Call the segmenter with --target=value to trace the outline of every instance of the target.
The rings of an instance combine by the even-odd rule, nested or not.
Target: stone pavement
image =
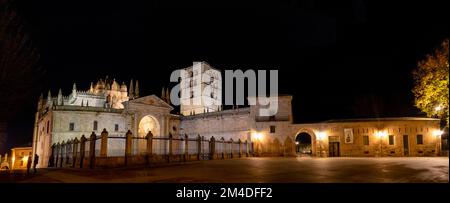
[[[142,183],[150,182],[154,183],[163,182],[200,183],[204,182],[211,183],[449,183],[449,157],[429,157],[381,158],[307,158],[303,157],[293,158],[253,158],[191,162],[180,164],[164,166],[105,169],[39,169],[38,174],[28,176],[18,173],[11,175],[1,171],[0,182],[43,183]]]

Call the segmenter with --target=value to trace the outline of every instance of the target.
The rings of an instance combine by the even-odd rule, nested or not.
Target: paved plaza
[[[175,182],[188,183],[200,183],[204,182],[211,183],[449,183],[449,157],[366,158],[259,158],[248,158],[191,162],[180,164],[174,164],[163,166],[105,169],[40,169],[37,174],[27,176],[22,172],[11,174],[1,171],[0,182],[47,183],[145,183],[171,183]]]

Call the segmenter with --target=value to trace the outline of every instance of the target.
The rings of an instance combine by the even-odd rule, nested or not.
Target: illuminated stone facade
[[[292,96],[287,95],[278,97],[278,111],[275,116],[265,117],[258,116],[259,109],[263,107],[257,105],[244,108],[237,108],[223,111],[221,105],[211,106],[206,105],[194,106],[181,106],[182,115],[172,114],[173,107],[168,102],[154,95],[139,97],[138,83],[131,82],[129,89],[125,84],[120,85],[114,80],[105,79],[99,81],[87,91],[78,91],[74,85],[72,92],[69,96],[63,96],[61,90],[56,98],[49,94],[46,101],[41,97],[38,103],[33,143],[33,153],[37,153],[40,157],[39,167],[47,167],[52,145],[70,139],[79,139],[84,134],[87,138],[93,132],[98,136],[104,128],[108,131],[110,136],[124,136],[129,129],[135,136],[144,137],[150,130],[155,137],[168,137],[170,133],[174,138],[187,136],[194,137],[199,135],[209,139],[214,136],[215,139],[250,141],[254,143],[253,148],[256,155],[264,155],[287,156],[304,155],[320,157],[339,156],[369,156],[373,157],[398,156],[437,156],[440,152],[439,120],[428,118],[383,118],[373,119],[339,120],[306,124],[294,124],[292,113]],[[160,150],[166,150],[167,146],[154,146]],[[136,145],[135,149],[144,148],[145,146]]]

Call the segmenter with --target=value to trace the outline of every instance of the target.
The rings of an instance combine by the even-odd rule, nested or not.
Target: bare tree
[[[7,121],[14,117],[28,102],[35,103],[37,98],[33,98],[33,93],[44,72],[39,65],[40,56],[32,42],[24,27],[23,19],[18,14],[14,7],[14,2],[10,0],[0,0],[0,126],[6,126]]]

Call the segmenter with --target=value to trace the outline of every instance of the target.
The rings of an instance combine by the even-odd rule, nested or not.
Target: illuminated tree
[[[440,47],[436,48],[433,53],[426,56],[426,58],[418,63],[418,67],[413,72],[415,84],[413,91],[415,98],[415,106],[424,112],[430,117],[437,117],[446,122],[447,128],[449,124],[449,50],[449,40],[447,39],[441,43]]]

